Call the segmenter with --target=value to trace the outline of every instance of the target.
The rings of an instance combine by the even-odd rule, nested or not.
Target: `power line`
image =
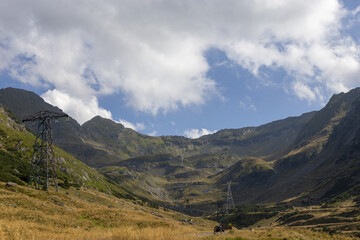
[[[227,190],[227,194],[226,209],[226,214],[228,214],[230,209],[233,208],[235,208],[234,201],[233,202],[233,197],[231,189],[231,182],[233,181],[229,181],[228,183],[227,181],[227,186],[228,186]]]
[[[38,190],[42,186],[44,190],[48,190],[49,185],[52,184],[58,192],[57,175],[57,170],[56,161],[54,156],[54,152],[52,144],[53,140],[52,134],[51,121],[54,118],[56,122],[60,118],[66,117],[68,122],[69,117],[67,114],[59,113],[48,111],[41,111],[23,120],[23,122],[27,122],[31,121],[34,125],[37,120],[38,124],[35,142],[33,148],[33,152],[31,160],[31,167],[30,171],[29,176],[28,186],[33,183]]]

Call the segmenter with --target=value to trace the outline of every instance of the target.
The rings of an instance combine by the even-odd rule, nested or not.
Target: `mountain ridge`
[[[298,116],[275,121],[256,127],[249,127],[237,129],[224,129],[212,134],[193,139],[180,136],[166,136],[154,137],[144,135],[111,120],[97,116],[81,125],[71,118],[69,123],[60,121],[54,129],[55,143],[87,164],[96,168],[108,178],[130,191],[135,191],[137,196],[153,201],[170,208],[194,215],[208,214],[224,204],[228,181],[232,181],[233,196],[236,203],[263,203],[287,201],[295,205],[305,205],[322,202],[341,193],[341,188],[349,189],[360,182],[356,174],[360,171],[360,165],[357,160],[357,148],[360,141],[360,131],[357,126],[360,116],[360,87],[349,92],[334,95],[323,109]],[[0,91],[0,104],[3,97],[20,99],[23,92],[11,89]],[[44,105],[43,100],[38,96],[31,94],[33,107],[29,110],[23,109],[27,114]],[[21,110],[21,102],[7,99],[10,109]]]
[[[170,153],[178,156],[187,157],[208,152],[211,153],[222,152],[224,148],[231,152],[245,157],[250,156],[261,157],[270,155],[274,150],[279,151],[286,147],[296,136],[302,125],[311,118],[314,112],[304,114],[298,117],[292,117],[285,119],[276,121],[256,127],[251,127],[254,136],[248,135],[248,138],[244,137],[242,132],[247,132],[250,128],[232,129],[225,129],[213,134],[201,137],[197,139],[191,139],[181,136],[166,136],[154,137],[143,135],[131,129],[125,128],[122,124],[97,116],[81,125],[71,118],[69,122],[61,121],[53,128],[54,136],[54,143],[84,162],[94,167],[109,165],[102,163],[121,161],[130,158],[149,154],[166,153]],[[17,116],[21,119],[42,110],[63,111],[48,104],[41,98],[35,94],[22,90],[12,88],[0,89],[0,102]],[[290,128],[282,127],[281,123],[298,121],[296,126],[296,130]],[[260,149],[256,142],[261,141],[267,145],[265,149],[263,145],[261,150],[258,154],[256,149]],[[113,135],[115,131],[109,131],[109,126],[116,130],[117,136]],[[101,134],[101,130],[107,132],[108,136]],[[269,138],[277,138],[277,141],[269,141]],[[100,142],[93,138],[103,138]],[[23,101],[27,103],[22,107]],[[294,127],[293,123],[287,125]],[[94,131],[97,127],[100,131]],[[29,122],[28,127],[32,127]],[[25,94],[26,101],[23,96]],[[234,147],[230,146],[232,143]]]

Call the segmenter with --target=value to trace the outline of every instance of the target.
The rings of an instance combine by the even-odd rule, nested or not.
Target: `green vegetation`
[[[27,174],[30,170],[30,165],[28,164],[24,164],[24,162],[18,158],[15,158],[10,154],[2,150],[0,150],[0,157],[1,161],[0,170],[0,179],[3,181],[9,181],[24,185],[28,180],[28,174]]]
[[[154,210],[160,210],[164,207],[197,216],[213,214],[215,210],[223,208],[226,197],[227,182],[232,181],[232,191],[235,202],[238,206],[226,215],[213,215],[212,219],[231,223],[240,228],[274,227],[284,229],[296,227],[310,229],[307,236],[326,236],[330,234],[343,233],[352,236],[360,236],[359,220],[357,216],[360,200],[359,164],[357,159],[360,154],[360,89],[356,89],[346,94],[335,95],[327,105],[320,111],[269,123],[261,126],[238,129],[227,129],[196,139],[173,136],[152,137],[143,135],[107,119],[96,117],[81,126],[73,120],[67,123],[61,121],[54,128],[56,144],[67,151],[54,147],[59,169],[59,185],[62,191],[79,191],[84,188],[123,198],[131,199],[136,205]],[[9,111],[0,107],[0,180],[16,182],[20,185],[26,185],[34,137]],[[12,106],[18,116],[44,109],[54,110],[55,108],[41,100],[35,94],[21,93],[19,98],[10,92],[4,97],[0,92],[0,100],[5,101]],[[112,218],[100,217],[90,211],[82,211],[77,216],[79,221],[98,229],[109,229],[118,226]],[[170,226],[159,223],[138,222],[134,225],[136,229],[148,228],[152,226],[168,228]],[[257,235],[264,239],[279,239],[284,236],[275,232],[267,231],[270,236]],[[247,239],[246,235],[233,235],[229,239]],[[241,205],[241,203],[265,203],[262,205]],[[40,221],[44,221],[44,216],[33,216]],[[39,194],[39,198],[47,195]]]
[[[178,239],[198,239],[197,233],[209,231],[216,223],[207,220],[191,217],[148,203],[143,203],[117,198],[85,187],[64,189],[60,188],[58,192],[51,188],[47,191],[38,190],[21,186],[9,187],[4,183],[0,181],[0,239],[15,239],[94,239],[157,239],[161,240]]]
[[[32,155],[32,147],[36,137],[28,132],[22,124],[19,124],[19,120],[14,119],[14,115],[8,115],[9,112],[0,106],[0,181],[9,181],[17,183],[21,185],[26,185],[28,181],[28,176],[30,168],[30,159]],[[107,179],[96,170],[86,165],[72,156],[57,147],[54,147],[55,157],[58,163],[59,170],[58,173],[59,186],[67,188],[70,186],[84,186],[93,188],[103,192],[110,193],[120,197],[130,197],[130,195],[123,190],[122,190],[113,182]]]
[[[348,200],[353,200],[357,203],[360,204],[360,184],[353,187],[346,191],[339,194],[323,203],[323,206],[326,207],[330,206],[337,203],[338,202],[342,202]]]
[[[138,240],[150,240],[154,239],[161,240],[195,240],[206,239],[211,240],[266,239],[270,240],[279,239],[352,239],[340,234],[325,226],[320,229],[313,229],[278,227],[248,229],[240,230],[234,229],[230,232],[215,235],[211,233],[216,223],[214,222],[181,214],[167,209],[152,207],[140,201],[131,201],[124,199],[119,199],[91,189],[81,187],[77,189],[72,187],[68,189],[61,189],[56,193],[53,188],[48,191],[43,191],[21,186],[8,187],[0,181],[0,239],[8,240],[27,239],[57,239],[104,240],[115,239]],[[260,210],[259,206],[248,207],[248,210]]]
[[[219,222],[228,223],[232,223],[234,227],[241,228],[248,227],[253,225],[261,220],[266,219],[273,217],[289,208],[289,206],[283,205],[285,206],[278,205],[280,206],[262,205],[240,205],[230,211],[228,215],[222,212],[218,212],[217,214],[211,216],[210,219]]]

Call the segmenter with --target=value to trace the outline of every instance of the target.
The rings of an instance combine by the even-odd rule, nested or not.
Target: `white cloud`
[[[270,19],[281,19],[285,23],[271,26],[262,38],[258,38],[253,41],[245,38],[241,41],[234,42],[232,46],[228,46],[227,54],[232,59],[257,76],[262,67],[275,68],[283,68],[291,78],[288,77],[289,85],[297,96],[309,102],[322,102],[325,96],[329,93],[347,91],[351,88],[358,86],[359,82],[358,77],[360,73],[360,48],[351,37],[341,34],[342,25],[341,20],[355,13],[346,12],[337,1],[317,1],[315,5],[311,5],[305,6],[306,1],[298,2],[287,1],[281,5],[291,12],[295,13],[293,17],[285,18],[286,13],[281,11],[278,18],[274,17]],[[273,25],[275,21],[270,20],[268,24]],[[285,6],[293,3],[293,7]],[[272,10],[268,14],[272,15]]]
[[[136,131],[144,130],[145,129],[145,125],[142,123],[132,123],[127,121],[123,119],[119,119],[119,121],[118,122],[122,124],[123,126],[124,124],[124,127],[132,129]]]
[[[147,134],[150,136],[157,136],[157,131],[155,130],[149,133]]]
[[[193,105],[204,104],[208,98],[216,96],[224,99],[217,91],[217,84],[206,76],[209,67],[203,53],[210,48],[217,48],[224,51],[230,59],[248,69],[254,74],[260,76],[261,67],[276,68],[283,68],[291,78],[287,78],[286,86],[291,88],[297,96],[319,102],[327,92],[335,92],[347,90],[358,85],[360,70],[360,52],[359,47],[350,36],[342,35],[342,21],[346,18],[356,18],[359,11],[346,12],[337,0],[321,0],[283,1],[263,0],[245,1],[231,0],[226,3],[214,0],[204,1],[128,0],[80,1],[60,0],[50,1],[2,0],[0,4],[0,70],[8,70],[13,77],[25,83],[51,88],[83,103],[81,107],[90,108],[89,99],[94,102],[95,109],[77,110],[75,118],[81,121],[98,111],[109,114],[98,106],[97,101],[98,96],[122,93],[124,103],[140,111],[156,114],[160,111],[166,112]]]
[[[204,128],[200,129],[189,129],[184,131],[184,135],[189,138],[196,139],[194,138],[198,138],[204,135],[207,135],[212,134],[217,132],[217,130],[211,131],[208,130]]]
[[[307,86],[300,82],[295,82],[293,86],[293,89],[294,91],[300,99],[307,100],[305,101],[311,102],[316,100],[316,96],[314,91],[313,91]]]
[[[95,116],[99,115],[105,118],[111,119],[111,112],[99,107],[97,99],[95,97],[91,97],[86,101],[80,100],[82,99],[73,98],[67,94],[63,92],[56,90],[49,90],[41,96],[45,101],[53,105],[58,107],[75,119],[81,124]]]

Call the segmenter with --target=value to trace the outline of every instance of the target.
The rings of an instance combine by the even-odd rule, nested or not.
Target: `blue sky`
[[[30,4],[26,1],[5,1],[0,2],[0,88],[16,87],[34,91],[50,103],[59,107],[82,123],[97,115],[112,119],[145,134],[154,135],[183,135],[195,138],[221,129],[255,126],[322,108],[333,94],[360,86],[360,2],[356,0],[285,1],[281,0],[257,1],[228,1],[226,5],[218,1],[165,1],[160,0],[146,1],[75,1],[58,1],[54,4],[44,0]]]

